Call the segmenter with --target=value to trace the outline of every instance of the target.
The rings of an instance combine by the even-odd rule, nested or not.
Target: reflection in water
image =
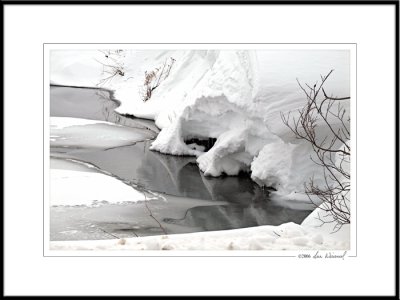
[[[242,205],[232,204],[228,205],[200,206],[188,209],[183,219],[164,218],[163,222],[173,224],[184,226],[201,228],[206,231],[243,228],[248,227],[264,225],[279,225],[290,220],[293,222],[299,223],[310,213],[309,210],[295,210],[273,204],[269,201],[264,201],[264,203]]]
[[[85,152],[80,151],[70,154],[74,158],[89,162],[104,170],[135,183],[146,189],[163,193],[168,201],[168,195],[181,197],[183,204],[188,198],[197,199],[194,205],[184,209],[177,201],[168,205],[159,204],[162,208],[159,214],[163,226],[174,225],[169,233],[201,231],[241,228],[262,225],[277,225],[287,222],[301,223],[310,212],[312,208],[308,203],[296,203],[296,207],[291,207],[286,203],[269,200],[269,192],[261,188],[251,180],[248,175],[235,176],[207,177],[198,169],[194,157],[181,157],[162,154],[148,149],[152,141],[146,141],[132,145],[105,150]],[[171,216],[171,208],[178,212],[179,217],[177,218]],[[140,234],[147,235],[142,229]],[[151,233],[155,234],[154,229]]]
[[[145,141],[131,145],[104,150],[94,151],[75,151],[70,155],[74,158],[88,162],[121,178],[127,179],[147,189],[171,195],[201,199],[239,203],[248,203],[256,201],[263,201],[268,199],[268,192],[262,189],[250,179],[248,175],[235,176],[205,177],[197,166],[195,157],[183,157],[167,155],[148,150],[152,141]]]
[[[146,190],[162,193],[166,201],[154,200],[146,202],[152,214],[161,224],[168,234],[240,228],[263,225],[277,225],[288,222],[300,223],[312,210],[311,204],[287,201],[281,202],[271,200],[268,191],[263,190],[246,175],[237,176],[205,177],[198,168],[195,157],[184,156],[180,157],[162,154],[148,150],[152,141],[143,141],[135,144],[105,149],[97,149],[77,146],[51,147],[51,156],[65,159],[70,158],[92,164],[101,170],[128,184],[135,184]],[[118,237],[130,237],[163,234],[157,223],[150,216],[144,202],[125,204],[107,204],[96,207],[52,207],[50,215],[51,221],[51,240],[95,239]],[[110,92],[90,89],[59,87],[51,87],[51,116],[72,117],[107,121],[131,127],[140,133],[147,128],[158,130],[152,121],[128,118],[120,115],[113,110],[120,104],[116,101],[110,99]]]

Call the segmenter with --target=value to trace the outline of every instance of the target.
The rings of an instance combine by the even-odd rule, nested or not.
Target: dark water
[[[288,222],[301,223],[313,208],[308,203],[271,201],[268,191],[263,190],[246,175],[237,176],[205,177],[198,168],[194,157],[180,157],[162,154],[148,150],[152,141],[145,141],[131,145],[105,149],[94,149],[59,147],[51,147],[51,154],[53,158],[86,162],[122,181],[144,191],[158,192],[158,199],[143,202],[120,204],[102,204],[94,207],[78,206],[73,207],[61,206],[51,208],[51,240],[107,239],[111,238],[155,235],[241,228],[262,225],[277,225]],[[61,87],[51,87],[51,116],[81,117],[82,118],[104,120],[135,128],[131,130],[149,130],[155,127],[153,123],[147,120],[133,119],[118,115],[114,110],[118,106],[118,102],[112,101],[108,92],[99,90]]]
[[[75,88],[60,86],[51,86],[50,93],[50,115],[56,117],[70,117],[105,121],[131,127],[146,129],[150,129],[157,132],[159,131],[152,121],[143,119],[136,119],[118,114],[115,110],[120,104],[120,102],[112,98],[112,93],[106,90],[101,89],[79,88]]]

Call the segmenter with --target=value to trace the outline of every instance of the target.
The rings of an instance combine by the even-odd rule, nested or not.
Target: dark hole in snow
[[[197,144],[197,145],[205,147],[204,151],[206,152],[212,148],[217,140],[216,138],[201,139],[197,138],[192,138],[184,141],[188,145],[193,144]]]
[[[266,191],[277,191],[277,189],[272,186],[261,186],[262,189]]]
[[[238,174],[233,176],[237,177],[246,178],[250,178],[251,174],[251,172],[250,171],[240,170]],[[229,175],[224,172],[223,171],[219,177],[222,178],[226,177],[230,177],[233,175]]]

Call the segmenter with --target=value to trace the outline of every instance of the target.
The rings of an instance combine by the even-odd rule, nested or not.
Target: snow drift
[[[286,223],[279,226],[261,226],[231,230],[203,232],[183,234],[151,236],[147,237],[115,239],[109,240],[77,241],[54,241],[50,242],[50,249],[60,251],[83,250],[81,251],[118,250],[134,251],[141,250],[215,250],[219,251],[242,250],[348,250],[351,244],[346,240],[341,240],[340,236],[322,233],[314,228],[307,228],[294,223]]]
[[[154,119],[161,132],[152,144],[151,149],[167,154],[196,156],[199,167],[207,176],[235,175],[242,171],[251,172],[252,177],[258,184],[274,187],[278,195],[286,196],[303,191],[304,181],[313,176],[316,182],[322,179],[322,170],[309,159],[312,154],[310,146],[303,142],[295,139],[292,133],[282,122],[281,114],[301,108],[305,102],[305,97],[296,80],[297,77],[302,83],[314,84],[322,75],[326,75],[331,69],[335,70],[324,86],[326,91],[336,96],[350,96],[350,52],[342,50],[173,50],[169,51],[149,50],[125,50],[112,57],[105,57],[100,51],[84,51],[84,57],[80,57],[75,51],[55,51],[51,56],[51,82],[60,84],[93,86],[94,82],[100,82],[110,75],[104,72],[104,64],[118,63],[124,71],[124,76],[116,75],[106,81],[103,87],[115,90],[115,97],[122,102],[118,112],[132,114],[138,117]],[[154,71],[159,73],[169,58],[175,59],[168,76],[153,91],[150,99],[144,102],[142,92],[146,72]],[[217,140],[210,149],[206,149],[192,140]],[[74,73],[78,74],[74,83]]]

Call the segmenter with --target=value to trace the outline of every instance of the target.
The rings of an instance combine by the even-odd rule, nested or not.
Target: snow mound
[[[262,226],[240,229],[194,233],[132,238],[108,240],[82,241],[56,241],[50,242],[50,249],[62,251],[75,250],[222,250],[226,251],[231,250],[345,250],[349,249],[349,243],[341,241],[337,237],[326,234],[322,234],[312,229],[293,223],[288,223],[278,226]]]
[[[306,143],[296,140],[290,130],[283,123],[280,114],[295,111],[304,105],[305,97],[297,83],[296,77],[300,77],[304,83],[313,82],[332,69],[336,69],[331,81],[326,83],[326,89],[340,95],[347,95],[349,91],[349,53],[344,51],[213,51],[213,67],[207,70],[197,83],[190,87],[182,87],[188,92],[173,113],[176,118],[169,118],[169,124],[165,120],[165,113],[171,115],[170,111],[162,111],[154,118],[162,130],[150,149],[173,155],[194,155],[201,170],[208,176],[235,175],[242,171],[251,171],[253,180],[264,186],[275,187],[280,195],[288,195],[294,192],[302,192],[305,179],[313,177],[316,183],[322,182],[323,178],[322,170],[309,159],[313,154],[311,147]],[[203,139],[216,138],[216,143],[206,152],[194,149],[184,142],[192,138]],[[174,85],[174,96],[182,88],[172,73],[165,85]],[[178,71],[189,77],[194,73],[199,74],[197,69],[189,67]],[[165,101],[165,92],[161,101],[156,92],[150,101],[158,102]],[[207,54],[204,59],[209,59]]]
[[[161,130],[150,149],[168,154],[196,156],[199,167],[207,176],[235,175],[242,171],[250,171],[253,179],[261,185],[276,187],[278,195],[285,196],[296,194],[296,198],[305,199],[299,195],[303,190],[304,181],[313,176],[316,183],[323,179],[322,169],[311,162],[309,158],[312,152],[311,148],[303,142],[295,139],[292,132],[282,122],[281,113],[295,112],[305,104],[305,97],[296,80],[297,77],[302,83],[313,84],[323,75],[334,69],[333,73],[324,86],[325,90],[338,97],[350,95],[350,52],[346,50],[281,50],[125,50],[115,57],[124,68],[124,76],[115,76],[102,87],[115,90],[115,97],[122,102],[117,112],[133,114],[138,117],[153,119]],[[51,54],[51,81],[73,85],[86,84],[95,81],[100,82],[106,75],[102,74],[102,66],[93,59],[89,60],[89,52],[84,52],[84,57],[73,57],[78,53],[67,51]],[[172,57],[174,62],[169,74],[153,91],[150,99],[143,101],[144,73],[159,69]],[[209,150],[191,140],[217,140]],[[104,61],[105,57],[99,58],[99,52],[92,52],[92,56]],[[83,60],[89,61],[87,66],[81,66]],[[77,80],[72,79],[77,74]],[[78,74],[82,68],[82,74]]]
[[[75,206],[80,205],[91,206],[100,203],[119,203],[143,201],[145,200],[145,196],[134,188],[123,183],[119,180],[110,176],[95,172],[88,172],[71,170],[51,169],[50,172],[50,201],[52,206]],[[85,187],[83,188],[76,188],[78,187]]]
[[[252,174],[252,179],[262,185],[266,185],[280,190],[281,186],[286,186],[290,182],[289,179],[292,172],[292,154],[296,145],[285,143],[282,141],[278,141],[278,142],[265,145],[262,149],[259,154],[254,160],[251,166]]]
[[[321,208],[322,204],[321,203],[320,207],[316,208],[301,224],[304,228],[312,230],[318,230],[321,234],[330,236],[336,239],[344,241],[350,241],[350,224],[343,224],[339,231],[335,226],[338,224],[333,220],[332,215],[328,214]]]

